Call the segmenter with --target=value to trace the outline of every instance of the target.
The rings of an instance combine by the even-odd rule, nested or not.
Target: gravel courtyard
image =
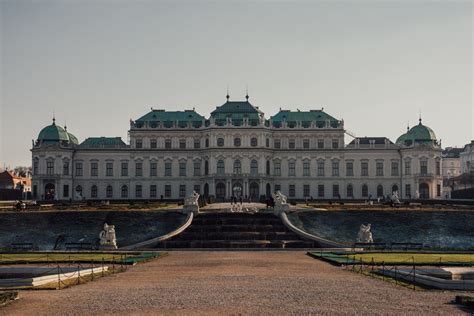
[[[115,275],[82,285],[58,291],[32,291],[20,292],[20,300],[0,309],[0,314],[16,315],[95,314],[224,314],[357,314],[464,314],[463,310],[450,303],[456,293],[430,292],[417,292],[343,270],[307,256],[301,251],[273,252],[204,252],[184,251],[170,252],[167,257],[130,268],[127,272]]]

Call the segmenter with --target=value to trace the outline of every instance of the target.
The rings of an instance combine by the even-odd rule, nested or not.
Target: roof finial
[[[55,125],[55,119],[56,121],[55,116],[55,111],[53,108],[53,125]]]
[[[245,96],[248,103],[249,98],[248,91],[248,85],[247,83],[246,90],[246,96]]]
[[[67,122],[65,119],[64,128],[66,131],[67,129]]]
[[[410,128],[409,125],[409,121],[407,121],[407,132],[408,132]]]
[[[421,125],[422,120],[421,113],[421,109],[419,112],[419,124]]]
[[[229,87],[227,84],[227,93],[226,98],[228,102],[230,97],[229,94]]]

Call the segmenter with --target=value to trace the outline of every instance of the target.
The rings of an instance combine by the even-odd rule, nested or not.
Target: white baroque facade
[[[130,144],[126,144],[119,138],[89,138],[81,143],[65,129],[53,123],[42,130],[32,147],[33,177],[33,194],[37,199],[78,200],[139,200],[182,199],[194,190],[205,196],[213,196],[217,199],[228,199],[233,195],[258,199],[261,195],[269,196],[272,192],[280,190],[290,199],[366,199],[389,195],[396,190],[401,198],[441,198],[442,186],[441,163],[441,149],[432,130],[420,123],[405,133],[394,143],[384,137],[356,138],[346,145],[344,123],[321,110],[301,111],[280,110],[276,115],[266,119],[262,111],[248,102],[248,95],[246,101],[229,101],[214,110],[208,119],[200,115],[194,110],[176,111],[152,110],[141,118],[130,122]]]

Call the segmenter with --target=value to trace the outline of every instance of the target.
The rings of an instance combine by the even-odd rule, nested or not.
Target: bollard
[[[113,255],[112,262],[112,272],[115,273],[115,258]]]
[[[58,288],[60,291],[61,287],[60,272],[60,268],[58,264],[57,268],[58,274]]]
[[[78,275],[77,284],[78,286],[80,283],[80,266],[78,262],[77,271]]]
[[[382,265],[382,280],[384,281],[385,268],[385,264],[383,260]]]
[[[416,273],[415,263],[414,256],[412,256],[413,262],[413,289],[415,292]]]
[[[104,258],[102,258],[102,277],[104,277]]]

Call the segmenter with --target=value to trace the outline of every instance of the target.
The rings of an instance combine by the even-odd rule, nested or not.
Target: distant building
[[[255,200],[279,190],[291,199],[374,199],[397,192],[401,198],[442,198],[441,148],[433,131],[421,122],[399,137],[395,143],[384,137],[369,137],[355,138],[346,145],[344,139],[346,132],[343,121],[335,118],[322,110],[300,111],[281,110],[269,118],[257,107],[247,101],[230,101],[227,95],[227,101],[215,109],[207,119],[194,110],[168,111],[155,109],[130,123],[130,143],[126,144],[119,138],[93,137],[79,143],[76,137],[63,128],[54,123],[41,130],[31,149],[33,166],[33,195],[40,199],[88,199],[97,200],[122,199],[127,200],[182,199],[194,191],[221,200],[236,196],[250,197]]]
[[[21,190],[24,192],[30,192],[31,190],[31,185],[32,181],[31,178],[26,177],[22,177],[18,175],[17,176],[14,172],[6,170],[8,171],[1,172],[0,175],[0,189],[10,189]]]
[[[474,140],[472,140],[471,143],[464,146],[464,150],[460,153],[461,163],[461,173],[463,174],[470,173],[474,171]]]

